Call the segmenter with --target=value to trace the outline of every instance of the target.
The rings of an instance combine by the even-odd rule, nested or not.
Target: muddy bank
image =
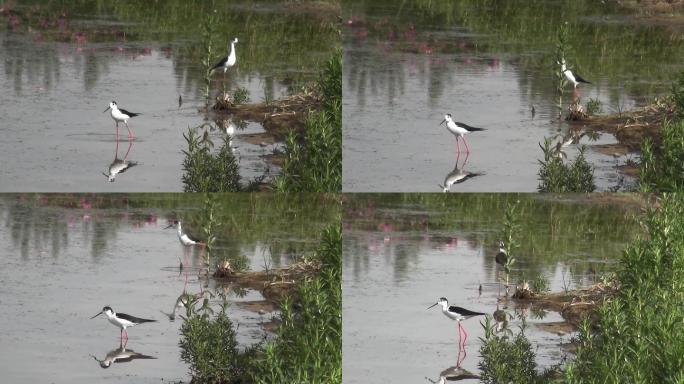
[[[555,293],[527,294],[519,295],[517,291],[513,298],[513,300],[521,304],[529,304],[534,307],[557,312],[570,324],[576,328],[586,317],[594,325],[598,320],[596,310],[603,302],[614,296],[617,291],[617,287],[612,284],[607,284],[599,283],[589,287],[571,291]]]
[[[256,122],[262,125],[267,132],[277,141],[283,141],[290,130],[292,129],[298,132],[304,131],[306,120],[311,112],[322,110],[322,103],[319,97],[311,93],[302,93],[296,95],[288,96],[272,102],[266,102],[251,104],[237,104],[232,101],[230,95],[226,94],[217,97],[215,103],[212,107],[213,111],[220,114],[227,113],[240,120]]]
[[[614,135],[619,142],[624,147],[615,146],[605,149],[613,153],[622,153],[625,149],[630,152],[636,152],[640,151],[643,140],[649,138],[657,145],[661,142],[660,132],[663,122],[667,120],[673,120],[675,116],[675,107],[671,102],[665,99],[657,99],[653,104],[631,111],[602,116],[592,116],[580,122],[586,130],[598,132],[606,132]]]
[[[295,292],[299,282],[308,277],[311,277],[317,274],[321,267],[319,262],[313,261],[302,261],[295,264],[280,268],[272,269],[265,271],[234,272],[229,263],[219,266],[213,275],[217,283],[229,285],[239,288],[247,288],[260,291],[266,300],[278,304],[282,302],[285,298],[289,298],[296,303],[297,299]]]

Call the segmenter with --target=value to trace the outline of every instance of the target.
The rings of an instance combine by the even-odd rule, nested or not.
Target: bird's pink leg
[[[118,126],[118,122],[116,122],[116,140],[118,144],[119,138],[119,133]]]
[[[131,140],[133,136],[132,137],[132,133],[128,125],[127,124],[126,122],[126,126],[128,130],[128,137],[129,141]]]
[[[470,153],[469,148],[467,144],[467,142],[465,138],[465,137],[464,135],[463,139],[466,149],[466,153],[468,154]]]

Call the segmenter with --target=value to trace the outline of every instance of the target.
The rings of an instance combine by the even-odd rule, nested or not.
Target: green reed
[[[336,192],[341,190],[342,174],[342,110],[341,106],[342,88],[342,65],[341,50],[326,62],[325,68],[318,81],[316,89],[320,96],[323,104],[323,111],[311,114],[307,120],[304,133],[300,134],[291,131],[286,138],[284,152],[285,156],[282,173],[274,182],[275,188],[280,191],[299,191]]]

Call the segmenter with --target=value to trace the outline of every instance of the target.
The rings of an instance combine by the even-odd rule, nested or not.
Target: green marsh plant
[[[677,194],[664,194],[656,207],[650,208],[643,220],[643,236],[632,244],[623,254],[617,276],[619,288],[611,300],[606,300],[597,309],[597,323],[591,324],[586,320],[580,328],[578,347],[575,361],[566,368],[566,381],[570,383],[680,383],[684,381],[684,305],[684,200],[684,196]]]
[[[214,44],[213,39],[216,34],[218,21],[216,10],[211,11],[213,12],[207,12],[203,20],[202,25],[201,51],[204,86],[204,95],[206,106],[208,107],[210,100],[211,68],[214,64],[213,60],[214,52]]]
[[[519,332],[515,335],[505,332],[498,333],[491,317],[487,316],[483,325],[485,336],[480,339],[482,343],[479,352],[481,359],[478,364],[482,383],[492,384],[505,383],[544,383],[549,382],[550,370],[540,375],[537,371],[537,366],[532,345],[524,333],[526,326],[524,318],[521,318],[522,324],[519,328]]]
[[[342,261],[341,228],[339,224],[334,224],[323,231],[320,245],[313,259],[320,263],[321,267],[317,275],[302,281],[297,289],[296,296],[299,302],[296,310],[292,300],[285,300],[281,306],[281,318],[282,322],[277,331],[277,338],[264,347],[261,356],[255,363],[255,370],[251,379],[256,383],[342,383],[342,291],[341,287]]]
[[[504,242],[504,249],[508,257],[504,266],[506,295],[508,295],[509,289],[509,279],[512,266],[515,264],[516,260],[515,256],[520,246],[517,239],[519,238],[520,230],[520,210],[519,201],[514,202],[507,202],[504,217],[504,225],[501,236]]]
[[[181,327],[181,338],[179,343],[181,350],[181,358],[189,367],[194,382],[203,383],[244,383],[249,382],[248,377],[256,349],[250,347],[241,352],[236,339],[236,330],[232,322],[226,313],[227,309],[226,304],[222,304],[220,311],[214,316],[208,304],[208,299],[205,299],[203,307],[196,311],[193,305],[186,305],[187,316]]]
[[[218,151],[212,151],[214,145],[205,129],[203,136],[199,132],[200,127],[191,128],[183,135],[189,148],[183,151],[185,158],[183,162],[183,171],[182,180],[185,192],[236,192],[241,190],[238,162],[233,153],[230,144],[230,138],[226,136],[222,138],[223,142]]]
[[[299,192],[303,191],[318,192],[337,192],[341,190],[342,174],[342,110],[341,106],[342,86],[342,62],[341,53],[339,50],[326,64],[324,71],[318,81],[317,88],[323,104],[323,111],[311,114],[306,122],[305,131],[302,135],[292,131],[286,136],[282,174],[274,181],[275,189],[281,191]]]
[[[544,160],[540,160],[539,181],[538,192],[567,193],[580,193],[593,192],[596,187],[594,181],[594,169],[586,160],[584,156],[585,146],[580,146],[579,153],[573,162],[564,163],[564,154],[558,145],[553,144],[551,139],[545,138],[544,145],[538,144],[544,153]]]
[[[558,110],[558,119],[561,119],[563,111],[563,103],[562,103],[564,91],[567,84],[567,81],[561,69],[561,64],[569,54],[569,24],[566,22],[563,22],[557,32],[556,48],[555,55],[555,61],[553,66],[554,70],[553,72],[555,77],[556,92],[558,97],[558,101],[556,107]]]

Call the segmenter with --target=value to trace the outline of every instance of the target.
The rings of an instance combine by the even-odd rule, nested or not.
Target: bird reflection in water
[[[483,175],[483,173],[474,172],[470,172],[466,171],[465,167],[467,163],[469,155],[467,153],[464,159],[462,164],[459,165],[460,158],[460,154],[457,154],[456,160],[456,164],[453,170],[447,174],[444,180],[444,184],[439,186],[445,193],[450,192],[451,188],[454,184],[459,184],[464,182],[474,177]]]
[[[138,165],[138,162],[127,160],[133,145],[133,141],[128,141],[128,148],[122,160],[118,156],[119,142],[117,139],[115,150],[115,157],[114,161],[110,164],[108,169],[108,173],[103,173],[104,176],[106,176],[109,182],[114,182],[117,175],[124,172],[130,168],[134,166]]]
[[[429,381],[434,384],[444,384],[448,381],[457,381],[473,379],[475,380],[479,380],[481,376],[476,375],[461,367],[458,365],[447,368],[440,372],[438,380],[433,380],[427,377],[425,378]]]
[[[100,367],[104,369],[108,368],[114,363],[125,363],[130,362],[136,359],[156,359],[156,357],[151,356],[136,352],[134,350],[126,348],[126,343],[122,342],[119,347],[107,353],[104,359],[100,360],[95,355],[89,355],[95,360],[99,363]]]

